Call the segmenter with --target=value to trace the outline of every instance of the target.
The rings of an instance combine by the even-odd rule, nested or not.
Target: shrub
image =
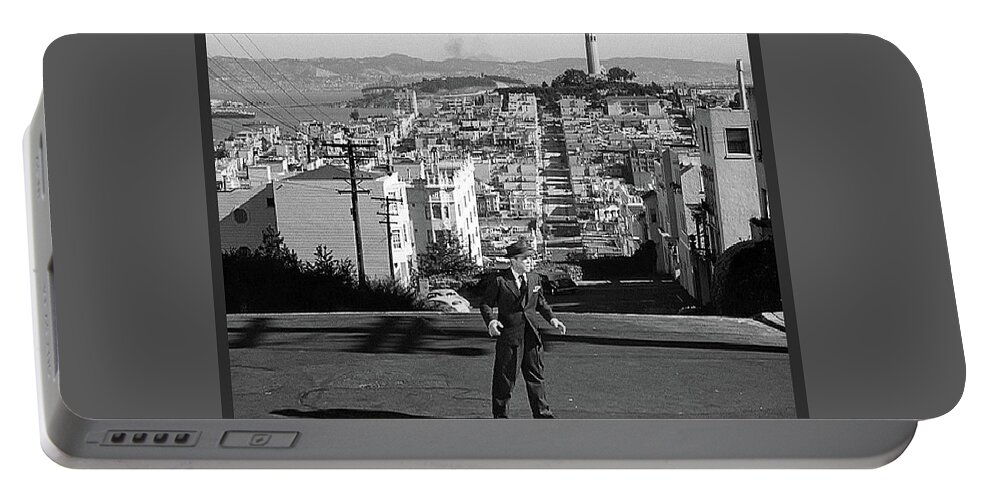
[[[457,238],[443,235],[435,242],[428,244],[425,252],[419,255],[418,262],[418,279],[427,279],[432,288],[451,288],[457,290],[469,285],[473,282],[480,269],[461,244]]]
[[[715,264],[713,281],[714,285],[714,306],[718,314],[743,317],[752,316],[762,312],[783,310],[774,245],[772,240],[753,241],[749,240],[735,244],[722,253]]]
[[[277,231],[270,226],[263,231],[263,242],[256,250],[241,249],[222,252],[226,309],[228,313],[245,312],[319,312],[361,310],[418,310],[424,307],[415,290],[391,280],[376,280],[363,287],[357,283],[354,264],[348,259],[336,260],[324,244],[316,247],[313,261],[304,262],[288,249]]]
[[[413,287],[407,286],[393,280],[370,280],[365,288],[361,288],[358,292],[358,302],[353,310],[378,311],[409,311],[426,309],[424,302]]]

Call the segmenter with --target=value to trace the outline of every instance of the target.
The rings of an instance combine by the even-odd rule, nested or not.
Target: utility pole
[[[344,143],[322,143],[326,147],[330,147],[346,150],[346,155],[329,155],[330,158],[347,158],[349,166],[350,189],[346,191],[339,191],[339,195],[350,191],[351,196],[352,214],[355,237],[357,269],[360,286],[365,286],[367,282],[364,263],[364,256],[362,242],[360,220],[358,206],[358,195],[360,191],[358,188],[356,159],[375,158],[375,155],[356,155],[354,150],[359,149],[377,148],[375,144],[354,144],[350,138]],[[363,193],[368,193],[368,190],[362,190]]]
[[[403,200],[399,198],[391,198],[388,193],[385,197],[372,197],[372,199],[384,202],[386,206],[385,212],[379,212],[378,215],[385,216],[385,220],[378,223],[386,225],[388,256],[391,279],[395,281],[396,279],[393,263],[394,258],[392,244],[393,239],[392,232],[392,227],[393,223],[392,218],[392,203],[398,203]]]

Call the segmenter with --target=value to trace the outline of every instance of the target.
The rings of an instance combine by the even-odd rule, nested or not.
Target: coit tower
[[[598,51],[596,34],[588,33],[585,36],[585,42],[588,71],[588,75],[598,75],[601,73],[601,69]]]

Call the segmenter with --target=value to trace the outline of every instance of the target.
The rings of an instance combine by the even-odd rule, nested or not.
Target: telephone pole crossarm
[[[355,154],[357,149],[377,148],[377,144],[358,144],[350,141],[343,143],[332,143],[321,141],[322,148],[336,148],[346,150],[346,155],[323,155],[329,158],[348,158],[350,189],[338,192],[341,194],[350,193],[351,197],[352,213],[355,237],[357,273],[359,282],[362,287],[367,285],[358,203],[358,197],[360,193],[366,194],[370,190],[360,190],[358,186],[356,159],[376,158],[376,156]],[[390,266],[392,275],[392,263]]]

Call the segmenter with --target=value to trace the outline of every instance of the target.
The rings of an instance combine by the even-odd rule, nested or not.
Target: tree
[[[479,268],[469,254],[462,246],[459,240],[445,233],[434,242],[428,244],[425,253],[419,255],[418,264],[418,273],[421,278],[426,278],[432,281],[443,281],[448,280],[463,283],[470,279],[478,272]]]
[[[268,224],[262,233],[262,242],[256,251],[256,256],[282,264],[286,268],[298,268],[300,263],[296,253],[288,249],[278,231]]]
[[[353,109],[350,113],[349,116],[352,121],[356,121],[360,119],[360,115],[357,109]]]
[[[340,260],[333,259],[332,251],[324,245],[320,245],[316,248],[313,262],[304,263],[302,267],[304,272],[313,276],[336,280],[347,286],[354,286],[355,278],[355,268],[350,259]]]
[[[627,82],[634,79],[636,77],[635,73],[625,69],[618,67],[613,67],[607,70],[607,80],[615,82]]]
[[[715,263],[713,276],[714,306],[719,314],[730,316],[747,317],[763,312],[782,311],[782,299],[774,243],[770,240],[747,240],[734,244],[722,253]]]
[[[551,84],[552,87],[575,86],[580,86],[590,83],[590,77],[583,71],[576,69],[568,69],[560,75],[554,78]]]

